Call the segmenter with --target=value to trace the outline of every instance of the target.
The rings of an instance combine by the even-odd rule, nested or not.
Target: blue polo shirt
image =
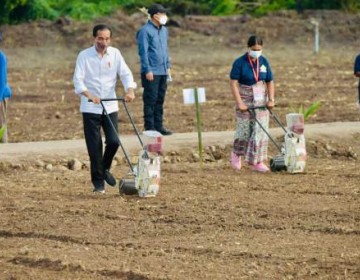
[[[234,80],[238,80],[239,84],[250,86],[256,84],[256,81],[253,70],[248,58],[248,53],[245,53],[244,55],[236,59],[233,64],[230,74],[230,79]],[[266,58],[261,55],[258,60],[259,62],[259,81],[264,81],[267,83],[273,80],[273,75],[271,70],[270,65]],[[257,66],[256,61],[253,65],[256,72]]]
[[[141,69],[141,73],[147,73],[151,72],[155,75],[167,75],[167,71],[170,67],[168,52],[168,32],[166,27],[162,26],[158,27],[150,20],[137,32],[138,53],[140,57]]]
[[[356,57],[354,65],[354,74],[358,72],[360,72],[360,54]],[[358,92],[358,101],[360,104],[360,79],[359,77]]]
[[[7,84],[7,61],[6,57],[4,53],[0,51],[0,102],[4,100],[6,98],[10,98],[11,96],[11,90],[9,86]]]

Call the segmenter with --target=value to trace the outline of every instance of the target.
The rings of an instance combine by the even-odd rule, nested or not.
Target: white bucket
[[[295,113],[291,113],[286,115],[286,119],[287,127],[291,132],[298,134],[303,134],[304,132],[304,116],[303,114]]]
[[[156,156],[148,158],[144,157],[145,156],[144,151],[140,151],[139,155],[139,159],[137,169],[137,175],[135,178],[135,187],[138,191],[138,195],[141,197],[154,197],[158,194],[160,186],[160,166],[161,162],[159,156]]]
[[[285,136],[285,154],[284,158],[286,167],[288,172],[293,173],[302,173],[305,171],[307,155],[306,149],[305,138],[303,134],[291,134],[287,133]]]
[[[163,148],[163,138],[162,134],[157,131],[153,130],[148,130],[143,132],[143,140],[145,147],[146,148],[148,152],[157,153],[158,153],[162,152]]]

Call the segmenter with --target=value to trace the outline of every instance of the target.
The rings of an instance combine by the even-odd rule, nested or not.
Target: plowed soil
[[[359,169],[360,133],[345,135],[338,128],[332,137],[307,139],[308,160],[305,174],[292,175],[285,172],[261,174],[252,172],[246,164],[239,173],[232,170],[227,160],[232,145],[207,147],[206,161],[202,165],[193,158],[194,149],[165,151],[160,192],[156,198],[141,198],[133,196],[120,196],[117,188],[107,187],[104,195],[92,194],[86,154],[80,158],[83,164],[82,170],[74,171],[67,169],[68,158],[24,158],[18,163],[0,160],[0,279],[360,279],[360,173]],[[233,130],[235,125],[232,96],[229,90],[228,77],[232,62],[246,50],[244,41],[254,29],[265,36],[264,54],[272,64],[277,92],[275,111],[283,121],[287,113],[297,111],[302,104],[306,107],[316,101],[321,101],[321,108],[308,122],[360,121],[360,115],[355,105],[357,81],[352,74],[355,55],[359,52],[359,23],[360,15],[322,13],[321,50],[316,56],[313,52],[312,33],[309,15],[280,14],[260,19],[241,17],[215,19],[203,17],[179,19],[181,28],[170,27],[173,81],[170,85],[165,106],[166,126],[177,133],[195,131],[194,107],[182,105],[182,89],[189,87],[206,87],[207,102],[201,106],[204,132]],[[4,49],[9,59],[9,81],[15,92],[9,103],[9,142],[20,142],[83,138],[81,115],[78,111],[79,101],[74,94],[71,80],[77,53],[91,43],[90,30],[93,23],[39,22],[6,28]],[[120,48],[139,83],[139,65],[134,38],[136,29],[143,19],[138,15],[129,17],[118,14],[112,18],[103,20],[115,25],[114,45]],[[129,105],[137,126],[142,130],[142,111],[141,88],[135,102]],[[125,114],[121,113],[120,131],[125,134],[133,133]],[[120,161],[111,170],[120,179],[129,169]],[[270,144],[270,154],[277,153]]]

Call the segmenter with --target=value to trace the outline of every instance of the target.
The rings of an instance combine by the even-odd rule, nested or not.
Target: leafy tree
[[[360,1],[358,0],[339,0],[340,4],[340,8],[347,11],[355,12],[360,10]]]
[[[27,0],[24,5],[19,5],[10,12],[9,17],[11,22],[18,22],[31,20],[44,19],[53,19],[59,16],[59,14],[54,7],[54,1],[44,0]]]
[[[237,9],[239,2],[240,1],[234,0],[226,0],[220,1],[216,0],[211,2],[213,2],[213,5],[212,14],[217,15],[226,15],[233,14]]]
[[[270,12],[283,9],[293,9],[296,7],[297,1],[295,0],[274,0],[270,1],[262,1],[261,5],[258,5],[254,12],[258,15],[262,15],[267,13]]]
[[[90,0],[86,1],[78,0],[58,0],[60,1],[52,0],[5,0],[4,7],[0,9],[0,24],[12,23],[16,23],[24,21],[42,19],[42,18],[49,19],[54,19],[60,16],[66,15],[79,20],[87,20],[110,13],[116,8],[120,7],[120,6],[129,4],[133,0]]]
[[[12,11],[19,6],[24,6],[29,1],[25,0],[2,0],[0,4],[0,24],[9,23],[9,16]]]
[[[78,0],[61,0],[59,3],[57,8],[62,16],[64,15],[69,16],[76,19],[83,20],[87,20],[95,18],[100,16],[109,14],[117,8],[126,6],[131,4],[134,1],[124,0],[90,0],[86,1]]]

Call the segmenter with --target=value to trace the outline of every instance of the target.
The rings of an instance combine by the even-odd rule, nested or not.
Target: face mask
[[[259,51],[250,50],[249,53],[250,56],[254,58],[258,58],[262,55],[262,51],[261,50]]]
[[[102,52],[106,52],[106,50],[108,46],[108,45],[101,42],[97,42],[96,41],[95,46],[97,50],[97,51]]]
[[[166,15],[162,16],[161,16],[159,20],[159,22],[161,25],[165,25],[166,24],[168,19]]]

